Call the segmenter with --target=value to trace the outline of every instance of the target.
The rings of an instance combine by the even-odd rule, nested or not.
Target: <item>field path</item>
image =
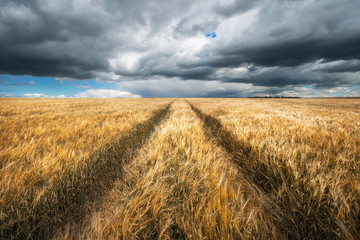
[[[231,160],[238,168],[240,174],[253,195],[264,210],[270,215],[276,226],[277,230],[285,234],[289,239],[304,239],[310,236],[317,239],[339,239],[334,230],[343,227],[337,225],[336,220],[332,218],[329,211],[333,206],[322,204],[315,202],[311,204],[319,207],[312,209],[305,209],[305,204],[301,201],[308,201],[312,198],[304,199],[304,196],[309,196],[312,194],[305,188],[306,182],[297,183],[293,180],[297,177],[286,165],[280,158],[277,163],[281,166],[272,167],[262,160],[260,156],[253,151],[251,146],[244,142],[239,142],[233,134],[223,127],[220,121],[214,117],[202,112],[200,109],[189,103],[192,109],[203,122],[203,128],[209,138],[215,139],[219,145],[231,156]],[[279,195],[277,191],[284,191],[286,194]]]
[[[102,205],[92,213],[86,225],[80,230],[75,226],[71,226],[65,231],[58,234],[58,239],[72,239],[76,238],[85,239],[241,239],[254,237],[263,238],[270,236],[278,239],[282,237],[272,230],[271,221],[262,221],[268,217],[256,210],[260,208],[255,204],[248,191],[238,180],[238,174],[236,169],[229,161],[225,161],[228,157],[216,144],[207,138],[201,127],[201,121],[184,100],[176,100],[172,106],[170,117],[158,126],[153,138],[141,149],[137,157],[123,166],[124,175],[115,182],[114,187],[104,199]]]
[[[85,167],[61,177],[55,185],[55,189],[48,194],[56,195],[56,197],[44,195],[29,212],[31,215],[24,213],[22,219],[17,221],[5,220],[1,223],[0,230],[0,239],[44,239],[49,237],[55,229],[61,228],[67,223],[77,223],[82,222],[85,216],[89,213],[89,209],[95,208],[101,202],[104,195],[112,186],[114,182],[122,174],[122,166],[134,157],[137,150],[142,148],[154,131],[156,126],[160,124],[168,115],[172,103],[154,112],[152,116],[146,121],[136,125],[125,135],[105,149],[95,153],[88,159],[88,163]]]

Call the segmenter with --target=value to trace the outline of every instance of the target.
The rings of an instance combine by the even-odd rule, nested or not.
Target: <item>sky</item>
[[[75,97],[239,97],[264,96],[333,97],[347,97],[360,96],[360,1],[354,0],[177,0],[0,0],[0,97],[52,97],[56,98]]]

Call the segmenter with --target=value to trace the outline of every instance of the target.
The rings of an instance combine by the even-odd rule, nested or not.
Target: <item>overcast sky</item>
[[[258,95],[286,95],[307,97],[326,96],[360,96],[360,2],[356,0],[165,0],[152,1],[146,0],[0,0],[0,96],[49,97],[243,97]]]

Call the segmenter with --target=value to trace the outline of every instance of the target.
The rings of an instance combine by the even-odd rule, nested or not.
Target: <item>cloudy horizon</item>
[[[274,96],[322,97],[351,97],[360,96],[360,27],[359,2],[355,0],[298,0],[191,0],[160,0],[156,1],[136,0],[66,0],[62,1],[38,0],[0,0],[0,97],[201,97],[245,97],[269,95]]]

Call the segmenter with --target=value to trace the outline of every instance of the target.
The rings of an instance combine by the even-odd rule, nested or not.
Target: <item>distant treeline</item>
[[[248,98],[300,98],[302,97],[292,96],[253,96],[251,97]]]

